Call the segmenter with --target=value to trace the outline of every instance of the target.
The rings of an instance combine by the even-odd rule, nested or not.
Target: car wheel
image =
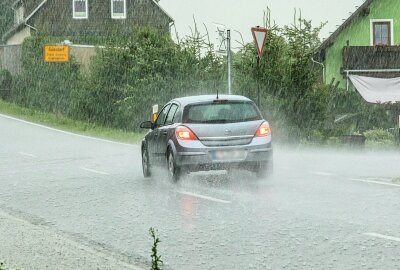
[[[273,161],[272,160],[268,161],[260,162],[261,163],[257,164],[255,170],[257,178],[262,179],[271,177],[273,174]]]
[[[151,176],[151,171],[149,157],[148,152],[146,148],[143,148],[142,151],[142,166],[143,174],[145,178],[150,178]]]
[[[167,156],[167,160],[168,174],[169,178],[172,182],[176,182],[180,180],[181,174],[181,168],[180,168],[177,166],[176,165],[173,153],[170,151],[169,151]]]

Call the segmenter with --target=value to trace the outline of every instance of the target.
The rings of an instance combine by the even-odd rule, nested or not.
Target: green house
[[[170,27],[173,22],[173,18],[159,5],[159,0],[16,0],[8,8],[14,10],[14,21],[11,28],[1,37],[4,44],[11,45],[21,44],[25,38],[31,36],[34,32],[39,32],[48,36],[95,36],[122,35],[130,34],[135,27],[151,26],[166,32],[170,32]]]
[[[381,78],[387,78],[400,77],[400,0],[366,0],[332,35],[323,42],[319,49],[318,56],[319,60],[324,64],[324,79],[327,84],[331,84],[343,89],[352,89],[353,87],[349,79],[349,75],[356,75]]]

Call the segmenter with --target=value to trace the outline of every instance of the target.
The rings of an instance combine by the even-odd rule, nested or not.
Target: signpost
[[[44,61],[47,62],[65,63],[69,61],[69,47],[66,45],[54,45],[56,46],[50,45],[45,45],[44,48]]]
[[[252,33],[256,47],[258,55],[257,62],[257,75],[258,73],[257,80],[257,85],[258,89],[257,96],[258,101],[257,99],[258,106],[260,106],[260,84],[259,80],[260,74],[260,60],[262,59],[264,51],[266,40],[268,36],[268,31],[266,28],[258,27],[259,26],[251,28]]]
[[[231,61],[231,56],[232,58],[231,49],[231,30],[227,30],[225,26],[226,25],[218,24],[214,23],[214,24],[216,28],[216,41],[215,50],[216,54],[220,55],[221,56],[227,56],[228,70],[228,92],[230,96],[232,94],[232,90]]]
[[[231,69],[231,30],[227,30],[227,52],[228,70],[228,92],[230,96],[232,93],[232,86]]]

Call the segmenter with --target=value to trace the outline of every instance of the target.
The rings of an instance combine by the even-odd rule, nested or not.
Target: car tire
[[[175,159],[173,154],[172,151],[168,151],[167,158],[167,162],[168,176],[170,180],[170,181],[174,182],[174,183],[179,181],[181,177],[181,168],[176,165]]]
[[[145,178],[150,178],[151,176],[151,170],[149,157],[147,149],[144,146],[142,149],[142,166],[143,174]]]
[[[256,175],[258,179],[263,179],[271,177],[273,174],[273,161],[271,160],[269,161],[267,161],[261,162],[257,164],[255,169]]]

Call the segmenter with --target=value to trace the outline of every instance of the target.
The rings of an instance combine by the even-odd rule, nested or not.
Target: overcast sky
[[[277,24],[281,26],[293,22],[294,8],[301,9],[302,18],[311,19],[316,26],[323,22],[328,21],[327,26],[321,31],[321,37],[325,38],[341,24],[343,19],[349,17],[350,13],[355,11],[357,6],[361,5],[365,1],[361,0],[259,0],[161,0],[160,4],[175,20],[175,24],[181,38],[190,33],[190,26],[193,26],[193,15],[196,19],[197,23],[202,26],[204,22],[207,26],[210,33],[214,31],[213,22],[224,24],[229,28],[241,32],[246,42],[252,41],[250,27],[263,24],[263,10],[269,7],[272,13],[271,15]],[[235,35],[233,39],[239,39]]]

